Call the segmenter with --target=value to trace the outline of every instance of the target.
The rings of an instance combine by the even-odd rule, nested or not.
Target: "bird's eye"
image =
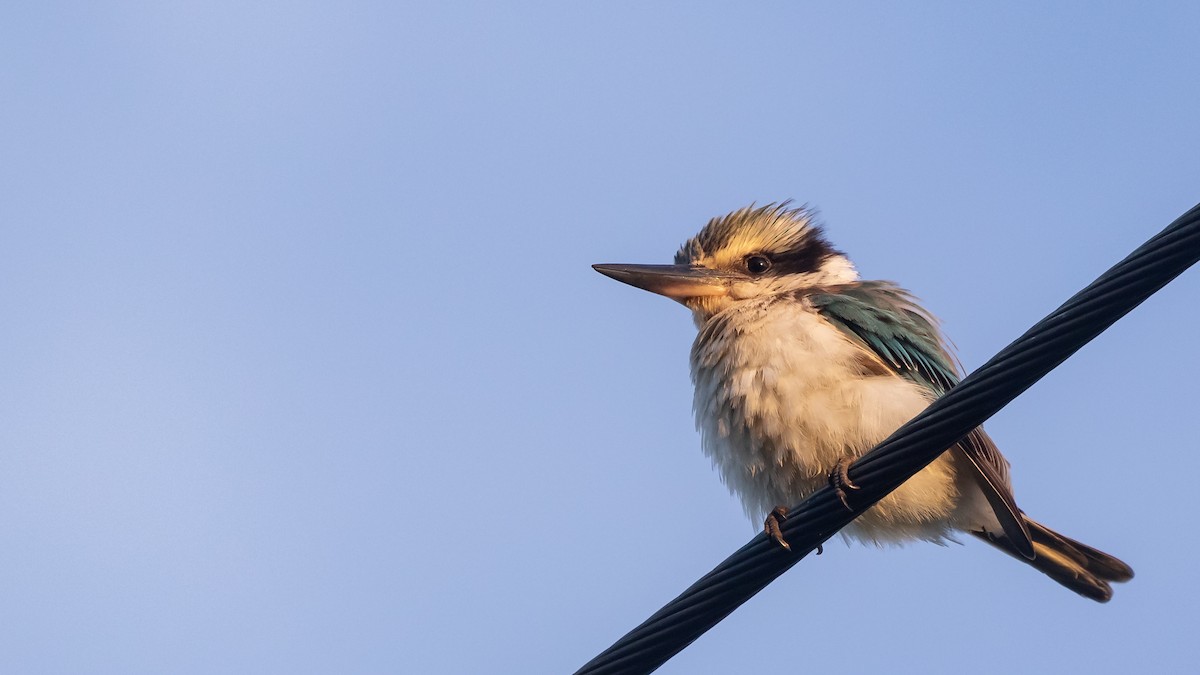
[[[746,269],[753,275],[761,275],[771,268],[771,260],[764,255],[758,254],[748,256],[745,260]]]

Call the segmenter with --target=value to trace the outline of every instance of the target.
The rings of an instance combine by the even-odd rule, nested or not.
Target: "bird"
[[[596,264],[593,269],[613,279],[676,300],[690,310],[698,332],[690,352],[693,405],[702,448],[745,511],[779,546],[790,548],[779,528],[788,508],[828,484],[849,508],[856,485],[849,477],[847,467],[959,382],[961,369],[934,316],[911,293],[893,282],[861,279],[851,260],[829,242],[812,209],[786,201],[742,208],[712,220],[681,246],[670,265]],[[1112,583],[1131,580],[1133,568],[1117,558],[1058,533],[1027,516],[1015,503],[1008,461],[980,426],[841,530],[845,540],[884,545],[923,540],[945,545],[965,532],[1021,560],[1082,597],[1105,603],[1112,598]]]

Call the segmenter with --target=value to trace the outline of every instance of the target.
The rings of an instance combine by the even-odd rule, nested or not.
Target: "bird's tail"
[[[1027,559],[1003,536],[997,537],[984,533],[973,533],[980,538],[1044,573],[1055,581],[1083,596],[1099,602],[1107,602],[1112,596],[1111,583],[1129,581],[1134,575],[1132,568],[1122,561],[1110,555],[1062,535],[1024,516],[1031,537],[1035,555],[1034,559]]]

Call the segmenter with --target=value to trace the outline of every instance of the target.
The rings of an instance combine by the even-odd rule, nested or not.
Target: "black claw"
[[[835,488],[835,492],[841,502],[846,509],[852,511],[853,509],[848,500],[847,494],[841,487]]]
[[[764,523],[764,532],[774,541],[784,549],[790,551],[790,546],[784,538],[780,528],[780,523],[785,520],[788,512],[788,508],[781,506],[777,506],[767,516]]]
[[[853,510],[848,498],[847,490],[854,491],[862,489],[851,480],[848,474],[848,469],[851,463],[851,459],[843,457],[839,459],[829,476],[829,484],[834,489],[836,494],[847,510]]]

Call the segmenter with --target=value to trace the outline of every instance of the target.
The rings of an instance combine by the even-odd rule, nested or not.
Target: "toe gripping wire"
[[[863,512],[908,479],[1100,333],[1200,259],[1200,208],[1198,204],[1086,287],[859,460],[849,469],[857,486],[852,510],[847,510],[832,487],[824,487],[788,512],[780,527],[792,550],[785,550],[761,533],[674,599],[577,671],[577,675],[611,673],[650,673],[703,634]]]

